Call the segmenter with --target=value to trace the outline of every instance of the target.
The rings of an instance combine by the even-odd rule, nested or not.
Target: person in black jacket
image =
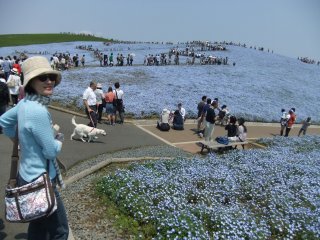
[[[9,90],[7,84],[4,82],[0,81],[0,116],[5,113],[8,105],[9,105],[10,99]],[[0,134],[2,134],[2,128],[0,125]]]
[[[206,116],[205,121],[206,119],[205,136],[205,141],[213,141],[213,137],[215,122],[217,120],[217,116],[215,112],[218,106],[218,102],[213,100],[210,106],[207,110]]]
[[[235,116],[231,116],[230,119],[229,123],[225,126],[225,130],[227,130],[227,136],[229,137],[233,137],[237,135],[237,124],[236,126],[237,118]]]
[[[179,111],[180,110],[176,110],[174,113],[173,122],[173,129],[178,130],[184,130],[184,120],[182,116]]]

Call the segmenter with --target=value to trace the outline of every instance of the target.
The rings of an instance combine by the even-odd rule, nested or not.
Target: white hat
[[[97,83],[97,88],[102,88],[102,84],[101,83]]]
[[[24,75],[24,82],[23,86],[25,87],[31,79],[44,74],[53,74],[57,75],[56,81],[55,82],[55,86],[57,86],[61,81],[61,73],[58,71],[52,69],[49,62],[45,57],[41,56],[35,56],[27,59],[23,62],[22,67],[22,71]]]
[[[12,68],[11,71],[13,74],[18,74],[18,69],[16,68]]]

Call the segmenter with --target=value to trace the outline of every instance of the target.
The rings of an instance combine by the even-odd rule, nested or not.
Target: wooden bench
[[[198,142],[198,144],[201,148],[201,151],[199,152],[203,153],[203,150],[206,149],[207,149],[208,152],[210,152],[215,149],[216,150],[220,150],[220,151],[226,148],[227,147],[235,147],[239,145],[242,145],[243,150],[245,148],[243,147],[249,143],[246,141],[243,142],[239,141],[233,142],[229,142],[229,144],[225,145],[226,144],[221,144],[215,141],[209,141],[211,142],[204,141],[200,141],[202,142]]]

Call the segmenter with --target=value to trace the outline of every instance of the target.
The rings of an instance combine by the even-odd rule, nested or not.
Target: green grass
[[[0,35],[0,47],[17,46],[25,45],[38,44],[56,43],[61,42],[88,41],[99,41],[101,42],[114,41],[113,39],[109,39],[87,35],[74,34],[70,34],[64,33],[66,34],[16,34]]]

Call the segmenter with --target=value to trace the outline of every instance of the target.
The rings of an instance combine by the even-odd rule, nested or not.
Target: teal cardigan
[[[54,132],[52,126],[51,116],[47,109],[47,106],[50,100],[48,97],[36,95],[28,95],[23,99],[14,107],[5,113],[0,118],[0,124],[3,128],[3,131],[5,135],[11,138],[15,138],[16,126],[18,122],[18,129],[20,152],[20,157],[19,174],[25,181],[30,182],[47,170],[47,158],[50,164],[49,170],[50,168],[49,174],[51,179],[55,178],[57,173],[53,164],[53,161],[61,151],[62,143],[54,138]]]

